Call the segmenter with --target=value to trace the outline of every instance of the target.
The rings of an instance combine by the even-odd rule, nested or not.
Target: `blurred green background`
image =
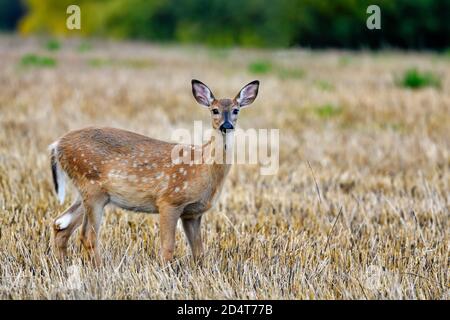
[[[412,49],[444,49],[450,47],[450,0],[281,0],[275,1],[253,0],[63,0],[0,0],[0,29],[4,31],[17,31],[23,34],[40,34],[106,37],[124,39],[136,39],[163,42],[197,43],[222,47],[236,46],[249,47],[290,47],[297,46],[317,48],[379,48],[394,47]],[[66,29],[66,7],[75,3],[81,7],[81,31],[75,31]],[[370,30],[366,28],[367,8],[371,3],[381,7],[382,30]]]

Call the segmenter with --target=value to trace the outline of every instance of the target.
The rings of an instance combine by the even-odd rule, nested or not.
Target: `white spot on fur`
[[[175,187],[174,192],[177,193],[181,190],[180,189],[179,187]]]
[[[58,230],[62,230],[66,228],[70,225],[71,220],[71,216],[70,214],[66,214],[56,220],[55,222],[55,226]]]

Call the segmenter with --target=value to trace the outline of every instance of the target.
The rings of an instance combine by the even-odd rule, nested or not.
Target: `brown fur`
[[[201,214],[210,209],[219,195],[230,166],[212,161],[212,164],[176,163],[172,163],[172,151],[176,144],[160,141],[121,129],[92,127],[70,132],[57,141],[52,152],[52,163],[57,162],[79,192],[79,196],[69,208],[54,221],[55,241],[55,248],[59,257],[65,258],[68,238],[82,224],[81,241],[96,264],[100,264],[100,254],[98,250],[97,242],[104,206],[109,203],[125,209],[160,214],[161,244],[163,260],[172,260],[176,225],[179,218],[183,220],[183,227],[195,258],[202,254],[202,246],[200,230]],[[235,99],[214,100],[209,109],[220,108],[220,115],[212,115],[212,127],[218,129],[223,121],[223,112],[239,107]],[[213,153],[218,148],[224,149],[223,142],[216,142],[214,138],[203,146],[186,146],[190,153],[190,159],[194,160],[195,152]],[[230,119],[235,124],[237,115]],[[61,219],[68,221],[67,225],[61,223]]]

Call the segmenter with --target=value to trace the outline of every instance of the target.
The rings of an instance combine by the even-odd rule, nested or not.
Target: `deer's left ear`
[[[256,98],[258,93],[259,85],[259,81],[255,80],[243,87],[235,98],[238,103],[240,107],[246,106],[252,103]]]

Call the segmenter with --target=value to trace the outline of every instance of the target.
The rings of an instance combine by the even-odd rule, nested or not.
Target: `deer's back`
[[[124,130],[109,128],[87,128],[80,130],[69,132],[58,141],[57,154],[58,160],[64,170],[81,193],[92,195],[101,193],[108,196],[110,202],[122,208],[136,211],[153,212],[158,212],[158,201],[162,200],[177,206],[183,204],[191,204],[187,208],[195,207],[200,212],[210,207],[209,198],[215,191],[204,166],[172,163],[171,155],[174,144],[154,139]]]
[[[58,141],[57,156],[61,166],[79,190],[89,189],[93,191],[106,193],[111,196],[112,200],[117,199],[117,205],[130,209],[149,211],[139,207],[143,202],[147,203],[157,196],[157,190],[162,188],[165,179],[159,179],[158,173],[165,167],[169,166],[171,162],[171,151],[173,144],[154,139],[128,131],[112,128],[87,128],[67,133]],[[143,199],[133,199],[133,193],[138,197]],[[121,201],[124,199],[132,199],[132,201]]]

